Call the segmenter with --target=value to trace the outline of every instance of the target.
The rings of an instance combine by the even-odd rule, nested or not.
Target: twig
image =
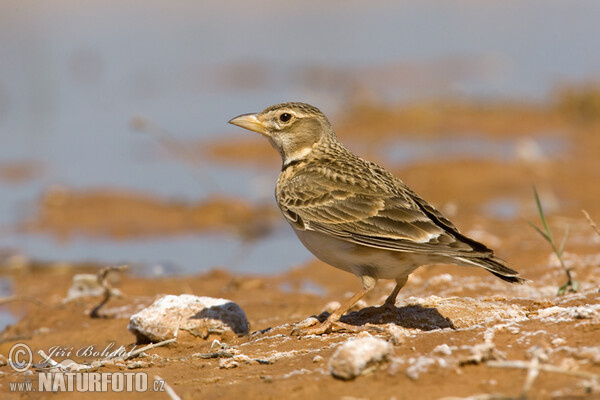
[[[228,350],[220,350],[216,352],[206,353],[196,353],[191,356],[194,357],[198,357],[203,359],[222,358],[231,358],[235,355]]]
[[[93,361],[91,364],[82,364],[74,362],[68,365],[63,365],[55,361],[42,350],[37,352],[44,360],[54,368],[58,368],[62,370],[71,370],[74,363],[78,371],[81,370],[90,370],[92,371],[104,366],[109,362],[120,361],[126,361],[136,357],[142,353],[152,349],[176,342],[176,338],[172,338],[156,343],[150,344],[125,355],[126,356],[113,356],[100,360]]]
[[[99,310],[109,301],[113,294],[112,288],[107,278],[108,273],[112,271],[122,271],[127,269],[130,267],[127,265],[121,265],[119,266],[114,266],[106,267],[102,269],[98,272],[97,278],[99,283],[104,289],[104,296],[101,302],[91,311],[90,316],[92,318],[99,318],[103,317],[99,314]]]
[[[128,360],[137,356],[143,352],[172,343],[176,342],[177,338],[172,338],[157,343],[153,343],[143,347],[135,350],[130,353],[126,354],[128,355],[124,357],[116,357],[112,359],[121,359],[124,361]]]
[[[43,350],[39,350],[37,353],[44,359],[44,361],[54,367],[58,367],[60,364],[51,358],[50,356],[46,355],[44,351]]]
[[[538,377],[540,370],[539,365],[540,367],[539,358],[535,355],[529,364],[529,368],[527,370],[527,374],[525,382],[523,386],[522,390],[521,399],[527,399],[527,394],[530,390],[536,378]]]
[[[71,364],[65,365],[57,362],[47,355],[45,353],[42,349],[37,352],[44,360],[44,361],[51,365],[53,368],[57,368],[62,371],[72,371],[73,367],[71,366],[75,365],[76,371],[85,370],[95,368],[91,365],[81,364],[73,361]]]
[[[162,381],[164,385],[163,389],[164,388],[166,392],[172,400],[181,400],[181,399],[167,382],[161,377],[155,374],[154,379],[156,381]]]
[[[108,357],[102,360],[98,360],[93,362],[91,367],[97,369],[105,365],[109,362],[120,361],[126,361],[136,357],[142,353],[146,351],[172,343],[176,342],[177,338],[172,338],[157,343],[153,343],[128,353],[124,356],[114,356]]]
[[[592,219],[589,214],[586,210],[582,209],[582,211],[587,220],[595,232],[600,236],[600,229],[595,223]]]
[[[567,375],[578,377],[586,379],[599,380],[600,376],[586,371],[571,370],[546,364],[539,364],[538,367],[540,371],[557,373]],[[489,361],[485,364],[490,367],[499,368],[530,369],[531,362],[524,361],[518,360],[513,361]]]

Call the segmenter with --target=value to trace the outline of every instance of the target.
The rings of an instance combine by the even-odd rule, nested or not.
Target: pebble
[[[167,295],[158,299],[150,306],[131,316],[128,329],[138,337],[138,342],[155,342],[173,338],[179,330],[184,330],[198,336],[208,337],[208,333],[224,333],[231,332],[238,335],[248,335],[249,325],[245,313],[237,304],[230,300],[218,298],[204,297],[189,295]]]
[[[369,336],[350,340],[342,344],[333,355],[329,362],[329,368],[332,375],[337,378],[345,380],[350,380],[355,378],[363,373],[370,367],[380,362],[386,361],[391,357],[393,350],[393,346],[384,340]]]
[[[448,355],[448,356],[452,354],[452,349],[446,344],[442,344],[437,346],[433,349],[433,353],[443,354],[444,355]]]

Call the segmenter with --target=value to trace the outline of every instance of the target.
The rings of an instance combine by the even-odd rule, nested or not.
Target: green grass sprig
[[[579,283],[572,278],[570,269],[566,267],[563,258],[563,254],[564,248],[569,231],[567,226],[564,236],[559,246],[556,245],[553,235],[549,228],[535,185],[533,189],[535,200],[539,215],[542,222],[543,229],[537,226],[529,220],[527,221],[550,245],[567,277],[567,282],[558,289],[558,295],[560,295],[571,292],[577,292],[579,288]]]

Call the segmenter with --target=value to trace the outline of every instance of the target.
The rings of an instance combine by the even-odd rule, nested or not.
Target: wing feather
[[[299,229],[314,230],[334,236],[343,240],[367,246],[396,251],[425,252],[450,256],[484,256],[492,253],[487,247],[463,236],[454,225],[439,212],[406,187],[401,181],[382,169],[376,170],[375,179],[365,183],[358,176],[342,181],[331,171],[323,172],[323,167],[312,169],[308,168],[296,174],[293,178],[278,184],[277,197],[278,203],[286,218]]]

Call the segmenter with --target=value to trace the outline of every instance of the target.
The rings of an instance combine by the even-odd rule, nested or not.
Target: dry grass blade
[[[115,359],[119,359],[128,360],[138,356],[138,355],[151,349],[167,345],[173,343],[177,341],[177,338],[172,338],[156,343],[149,344],[139,349],[137,349],[127,354],[127,356],[123,357],[118,357]]]
[[[583,213],[593,230],[600,236],[600,229],[592,219],[588,212],[586,210],[582,210]]]
[[[568,226],[565,232],[565,234],[561,242],[560,246],[557,247],[550,229],[549,228],[537,190],[533,187],[534,196],[538,212],[544,229],[540,228],[530,221],[527,221],[550,245],[567,277],[567,282],[558,289],[558,295],[570,292],[577,292],[579,288],[579,283],[572,279],[570,269],[566,267],[563,258],[563,252],[568,234]]]
[[[586,371],[573,370],[540,363],[537,367],[540,371],[562,374],[587,379],[600,380],[600,376]],[[529,370],[531,367],[531,362],[518,360],[513,361],[489,361],[485,364],[490,367],[499,368],[509,368]]]
[[[158,381],[163,383],[163,388],[170,398],[170,399],[175,400],[181,400],[181,397],[179,397],[169,384],[161,377],[155,374],[154,379],[156,381]]]

